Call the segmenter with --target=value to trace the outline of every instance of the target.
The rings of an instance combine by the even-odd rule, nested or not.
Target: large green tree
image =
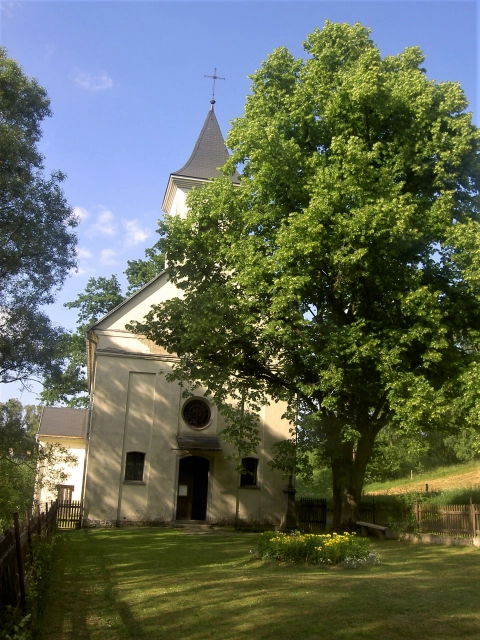
[[[467,101],[458,83],[429,81],[423,68],[424,57],[417,46],[383,59],[364,26],[329,23],[306,38],[306,59],[295,59],[284,47],[274,51],[254,75],[244,115],[234,121],[226,142],[233,152],[223,171],[226,176],[188,194],[189,214],[184,218],[167,216],[161,226],[160,248],[167,256],[168,274],[184,295],[154,307],[144,324],[135,327],[179,357],[173,377],[203,384],[231,423],[223,436],[236,444],[257,439],[251,415],[267,399],[286,401],[291,422],[302,416],[297,442],[317,450],[333,471],[334,523],[339,526],[356,519],[366,469],[377,435],[387,427],[408,433],[463,424],[478,425],[480,368],[478,349],[480,317],[479,133],[466,110]],[[234,186],[228,178],[236,168],[243,170],[239,187]]]
[[[56,368],[55,345],[63,332],[53,325],[44,311],[44,305],[52,303],[56,291],[63,283],[68,273],[76,264],[76,237],[73,230],[77,223],[61,189],[64,174],[57,172],[46,178],[43,172],[42,157],[37,146],[41,136],[41,121],[51,115],[49,100],[45,90],[33,79],[27,77],[15,61],[8,58],[5,49],[0,48],[0,383],[37,378]]]

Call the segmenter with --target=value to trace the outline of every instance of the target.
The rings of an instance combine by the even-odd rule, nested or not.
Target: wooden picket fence
[[[374,496],[361,501],[359,512],[361,521],[389,527],[396,526],[402,527],[406,522],[410,526],[416,525],[416,530],[420,533],[432,533],[455,537],[475,537],[480,536],[480,506],[472,503],[463,505],[432,505],[417,503],[413,506],[413,520],[412,509],[376,500]],[[311,498],[303,498],[296,502],[297,522],[300,530],[310,532],[322,531],[325,529],[327,510],[325,499]]]
[[[82,506],[80,501],[57,501],[56,527],[60,529],[77,529],[81,528],[82,522]]]
[[[50,538],[57,528],[62,529],[77,529],[81,527],[83,510],[80,501],[57,501],[49,504],[37,505],[31,513],[25,512],[24,520],[20,521],[18,512],[14,514],[14,526],[0,534],[0,612],[10,605],[14,607],[20,605],[25,612],[26,594],[34,560],[35,543],[40,540]]]
[[[480,535],[480,506],[470,502],[470,504],[460,505],[430,505],[417,502],[413,507],[414,522],[419,533],[432,533],[455,537],[475,537]],[[411,519],[412,511],[383,503],[373,497],[371,501],[360,503],[360,520],[390,527],[393,523],[400,525]]]
[[[480,506],[472,503],[472,500],[469,505],[451,505],[431,506],[417,503],[414,508],[415,517],[419,533],[434,533],[457,537],[477,537],[480,533]]]
[[[32,513],[26,512],[24,520],[20,521],[18,512],[14,514],[14,526],[0,534],[0,612],[8,606],[16,607],[20,605],[24,613],[26,612],[26,594],[34,561],[35,549],[35,542],[42,539],[49,539],[55,531],[56,525],[57,508],[55,503],[51,503],[50,508],[48,504],[36,506]]]

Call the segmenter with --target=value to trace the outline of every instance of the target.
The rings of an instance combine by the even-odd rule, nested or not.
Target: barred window
[[[126,454],[125,477],[125,481],[143,481],[144,467],[145,457],[145,453],[139,452],[129,452]]]
[[[242,459],[242,465],[245,471],[241,473],[240,480],[240,486],[257,486],[257,477],[258,459],[248,457]]]

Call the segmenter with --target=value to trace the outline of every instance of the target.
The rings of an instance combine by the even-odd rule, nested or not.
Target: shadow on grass
[[[249,640],[270,638],[312,640],[319,638],[480,638],[480,622],[476,584],[480,562],[480,549],[435,547],[392,542],[374,544],[383,559],[381,565],[354,570],[331,569],[260,563],[249,552],[256,548],[256,538],[249,536],[187,536],[175,531],[141,530],[82,531],[65,534],[60,543],[42,623],[44,640],[79,638],[125,639],[140,638]]]

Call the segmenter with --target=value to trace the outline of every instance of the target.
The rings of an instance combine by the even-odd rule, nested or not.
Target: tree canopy
[[[165,260],[163,254],[159,253],[157,244],[152,247],[145,250],[145,260],[140,259],[136,260],[127,261],[127,268],[124,272],[128,281],[128,287],[126,292],[126,296],[132,295],[141,288],[162,271],[165,269]]]
[[[8,58],[5,49],[0,48],[0,383],[39,377],[55,368],[58,364],[54,357],[56,342],[62,334],[61,330],[53,325],[43,310],[43,306],[53,302],[55,293],[62,285],[70,270],[76,266],[76,237],[73,230],[77,223],[61,189],[61,184],[65,177],[61,172],[54,173],[48,178],[44,176],[42,158],[37,146],[41,136],[41,121],[51,115],[47,93],[34,79],[27,77],[15,61]]]
[[[244,115],[234,121],[226,143],[233,153],[224,168],[225,177],[238,168],[242,173],[238,188],[226,177],[189,192],[187,218],[166,216],[161,225],[160,250],[167,255],[168,274],[184,295],[155,306],[138,330],[179,357],[173,377],[202,384],[231,422],[223,436],[233,442],[255,441],[254,421],[245,422],[264,401],[285,401],[292,424],[301,416],[297,437],[300,446],[317,450],[333,470],[334,524],[355,521],[367,464],[378,434],[386,427],[409,434],[419,430],[446,430],[458,425],[478,426],[480,367],[478,351],[480,316],[479,133],[466,110],[468,103],[458,83],[429,80],[423,67],[424,56],[417,46],[383,59],[364,26],[328,23],[305,39],[306,59],[295,59],[286,48],[276,49],[253,75]]]
[[[132,295],[164,269],[164,258],[155,244],[154,246],[145,250],[145,260],[141,259],[128,261],[125,273],[128,283],[126,294],[122,294],[122,288],[116,275],[89,279],[83,293],[79,294],[75,300],[65,303],[65,308],[78,309],[77,328],[75,332],[63,334],[58,341],[54,357],[60,365],[45,377],[40,398],[46,405],[63,404],[73,407],[88,407],[86,368],[86,330],[94,323],[122,302],[127,297]]]
[[[32,405],[23,406],[17,399],[11,399],[4,403],[0,403],[0,487],[0,532],[12,524],[12,516],[14,512],[22,512],[31,507],[36,493],[44,486],[54,493],[57,484],[63,483],[68,477],[68,468],[77,462],[77,458],[65,448],[56,444],[40,446],[35,441],[41,414],[40,407]],[[38,474],[39,465],[45,467],[42,475]]]
[[[44,379],[42,391],[40,397],[45,404],[50,405],[61,403],[73,407],[88,407],[88,390],[86,374],[86,332],[89,326],[120,304],[124,299],[118,279],[115,274],[109,278],[102,277],[96,278],[89,278],[84,292],[79,294],[75,300],[65,303],[65,307],[72,309],[78,309],[77,330],[71,333],[65,333],[57,345],[56,356],[61,363],[59,367]]]

